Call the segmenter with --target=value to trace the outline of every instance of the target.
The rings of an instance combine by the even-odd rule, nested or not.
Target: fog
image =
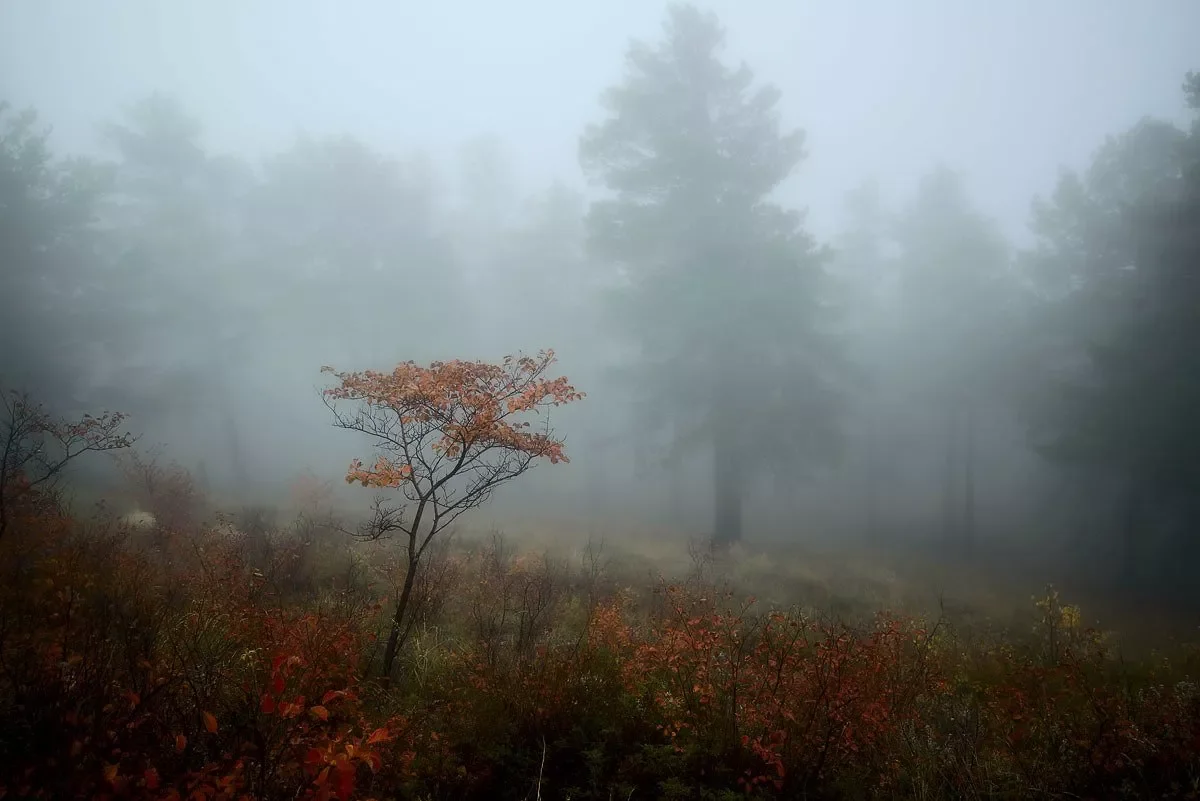
[[[754,71],[740,108],[758,115],[757,87],[778,88],[777,116],[723,118],[741,152],[720,157],[748,177],[705,178],[692,131],[667,136],[669,70],[644,70],[645,86],[603,104],[605,92],[628,81],[631,41],[659,48],[669,19],[681,30],[703,17],[650,2],[511,3],[50,2],[0,5],[0,99],[10,104],[3,118],[4,353],[0,386],[31,391],[63,415],[110,407],[128,412],[144,446],[160,443],[230,504],[278,500],[302,471],[335,481],[348,509],[369,499],[339,481],[369,444],[331,426],[319,368],[385,369],[402,360],[477,359],[553,347],[561,370],[589,397],[553,414],[572,462],[539,468],[501,491],[482,516],[575,520],[600,532],[641,524],[728,540],[929,543],[977,555],[1027,553],[1114,582],[1183,587],[1197,537],[1200,468],[1187,334],[1200,326],[1169,303],[1196,292],[1194,281],[1113,307],[1113,270],[1149,275],[1162,260],[1194,264],[1196,250],[1155,235],[1146,214],[1191,195],[1196,132],[1182,85],[1196,61],[1196,2],[824,3],[706,2],[727,34],[720,61]],[[1131,365],[1157,364],[1132,377],[1094,354],[1101,341]],[[1063,377],[1075,364],[1090,375],[1085,403]],[[1173,321],[1152,340],[1137,316]],[[785,138],[803,129],[802,160]],[[30,108],[38,121],[22,129],[18,112]]]

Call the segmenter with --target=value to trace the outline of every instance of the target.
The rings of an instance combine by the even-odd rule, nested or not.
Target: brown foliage
[[[1040,795],[1187,797],[1200,764],[1200,702],[1192,662],[1124,665],[1051,594],[1041,601],[1034,638],[967,647],[945,628],[887,614],[862,627],[818,620],[798,611],[766,610],[702,581],[663,586],[648,595],[602,593],[595,569],[572,576],[564,565],[546,557],[511,553],[498,542],[472,550],[441,551],[423,593],[425,614],[408,656],[412,679],[388,691],[361,678],[376,646],[388,584],[351,590],[320,583],[304,596],[283,592],[295,563],[282,558],[264,571],[251,565],[245,536],[229,530],[203,530],[157,547],[187,549],[164,559],[110,528],[83,528],[40,499],[38,516],[24,516],[0,545],[0,716],[0,787],[12,798],[523,798],[538,781],[547,796],[747,797],[762,798],[841,797],[1001,798]]]

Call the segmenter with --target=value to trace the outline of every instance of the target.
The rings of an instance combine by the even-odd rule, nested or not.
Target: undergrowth
[[[625,586],[593,549],[577,562],[512,550],[500,538],[436,551],[415,590],[413,623],[396,673],[387,687],[375,680],[400,564],[391,550],[352,547],[312,511],[284,526],[255,511],[217,526],[198,523],[192,493],[184,486],[177,509],[159,497],[158,519],[171,521],[148,532],[126,530],[113,518],[73,519],[51,497],[25,494],[14,505],[0,555],[0,790],[6,798],[257,799],[419,799],[1124,798],[1196,798],[1200,784],[1200,689],[1192,650],[1130,662],[1051,589],[1031,606],[1034,626],[1000,636],[890,612],[847,622],[799,608],[770,608],[728,588],[708,566],[673,581]]]

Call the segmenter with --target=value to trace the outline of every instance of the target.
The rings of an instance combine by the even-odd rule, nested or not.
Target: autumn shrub
[[[569,791],[576,797],[587,792],[606,798],[622,760],[636,752],[650,732],[638,717],[634,700],[624,689],[621,642],[629,642],[628,625],[610,604],[601,604],[591,622],[593,630],[538,643],[524,656],[509,643],[498,655],[488,643],[469,636],[456,642],[449,650],[445,668],[421,692],[424,728],[434,733],[428,750],[418,749],[413,772],[428,790],[439,788],[453,797],[492,798],[499,788],[511,788],[513,796],[524,797],[538,779],[557,793]]]
[[[5,768],[5,785],[52,788],[64,778],[64,767],[87,763],[86,747],[128,724],[126,692],[139,685],[154,654],[157,637],[167,624],[166,611],[154,594],[155,577],[146,561],[122,546],[120,535],[110,531],[80,531],[61,515],[46,514],[39,518],[19,518],[0,547],[6,574],[0,596],[0,698],[5,724],[0,740],[0,762]]]
[[[447,539],[432,548],[412,592],[412,623],[391,684],[376,679],[395,597],[408,575],[404,556],[382,546],[355,546],[357,579],[305,573],[306,543],[285,525],[270,532],[268,559],[236,525],[196,525],[159,543],[138,542],[112,520],[76,521],[50,496],[31,492],[14,509],[0,554],[0,788],[10,798],[275,799],[712,798],[1178,798],[1195,797],[1200,776],[1200,654],[1191,649],[1141,660],[1122,659],[1118,640],[1082,626],[1082,613],[1051,590],[1031,604],[1027,629],[996,636],[888,613],[850,623],[802,609],[765,607],[721,585],[721,571],[705,556],[679,581],[639,587],[610,574],[595,547],[574,567],[543,554],[519,552],[499,538],[471,544]]]
[[[915,715],[922,696],[936,691],[939,684],[937,661],[930,658],[930,632],[916,622],[883,617],[868,631],[856,631],[843,624],[820,623],[799,612],[770,611],[754,615],[752,601],[735,602],[731,597],[696,596],[680,585],[663,588],[666,610],[625,666],[631,691],[638,695],[678,759],[672,770],[709,777],[714,786],[737,785],[747,791],[767,787],[786,794],[805,791],[849,772],[881,780],[890,768],[885,756],[896,728]]]
[[[501,662],[527,661],[549,632],[564,591],[566,570],[547,554],[514,554],[501,535],[497,532],[487,544],[468,553],[464,566],[465,601],[463,612],[474,652],[493,668]]]
[[[347,797],[360,772],[379,767],[374,748],[392,738],[388,730],[367,726],[355,694],[360,667],[352,655],[364,653],[375,606],[328,598],[314,608],[282,607],[260,574],[248,566],[244,539],[216,531],[189,540],[197,558],[173,560],[168,574],[118,532],[81,528],[64,517],[47,515],[39,520],[24,519],[1,544],[5,567],[19,563],[0,597],[0,699],[7,724],[0,739],[0,786],[18,797],[238,797],[243,793],[256,798]]]
[[[194,478],[188,470],[177,463],[163,461],[161,449],[152,449],[144,453],[131,449],[124,452],[118,461],[126,482],[128,495],[139,508],[153,516],[155,530],[160,539],[169,535],[193,530],[199,523],[205,504],[205,499]]]

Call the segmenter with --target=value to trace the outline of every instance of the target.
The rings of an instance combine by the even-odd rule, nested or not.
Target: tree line
[[[1111,546],[1111,562],[1129,583],[1182,579],[1200,543],[1200,199],[1200,129],[1147,118],[1104,142],[1083,172],[1062,171],[1052,193],[1031,203],[1032,246],[1015,247],[977,206],[960,172],[937,166],[904,202],[891,207],[870,182],[848,194],[842,234],[823,244],[806,229],[803,213],[779,203],[777,190],[808,158],[804,133],[781,125],[779,91],[723,57],[724,30],[713,15],[683,4],[669,9],[659,41],[630,44],[623,79],[603,94],[597,121],[580,134],[580,164],[593,192],[558,184],[523,196],[495,140],[478,140],[462,153],[459,198],[448,200],[444,177],[421,157],[384,154],[351,137],[307,137],[259,163],[206,150],[202,127],[176,100],[156,95],[133,105],[102,129],[103,158],[59,158],[35,111],[0,110],[0,333],[8,343],[0,376],[66,409],[103,406],[129,412],[144,425],[196,426],[199,439],[231,461],[221,475],[238,487],[254,482],[265,447],[246,432],[272,430],[280,453],[303,453],[299,426],[328,424],[300,402],[322,363],[383,367],[398,361],[555,346],[568,373],[592,395],[566,422],[577,463],[614,440],[620,453],[588,474],[587,485],[631,480],[636,453],[680,475],[706,474],[711,534],[722,543],[738,541],[764,500],[764,485],[834,487],[845,528],[873,542],[896,536],[906,497],[918,498],[911,525],[970,555],[995,532],[1002,471],[1018,496],[1036,488],[1052,500],[1010,525],[1038,518],[1077,550]],[[1200,113],[1200,75],[1188,74],[1182,90],[1187,109]]]

